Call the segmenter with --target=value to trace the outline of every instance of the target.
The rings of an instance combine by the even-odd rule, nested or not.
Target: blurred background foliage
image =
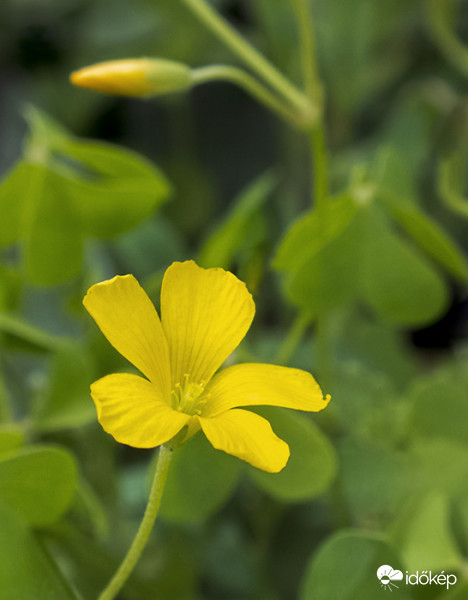
[[[157,304],[163,270],[174,260],[194,258],[203,266],[229,268],[245,281],[255,296],[257,315],[253,327],[234,359],[277,362],[310,370],[334,399],[325,412],[312,418],[275,409],[263,409],[277,433],[289,443],[293,454],[285,471],[268,475],[216,451],[198,436],[177,453],[152,541],[121,599],[208,600],[373,600],[383,594],[374,571],[381,563],[412,572],[419,569],[457,573],[460,582],[449,592],[439,586],[403,587],[400,598],[457,600],[467,596],[468,512],[468,352],[466,159],[468,148],[468,3],[449,0],[348,0],[310,0],[317,37],[319,67],[326,91],[326,121],[332,195],[323,207],[309,210],[309,160],[303,135],[286,127],[245,93],[226,83],[205,84],[186,95],[147,101],[102,96],[70,87],[68,72],[96,61],[135,56],[158,56],[197,65],[238,62],[177,0],[4,0],[0,4],[0,174],[0,588],[4,599],[94,599],[112,574],[130,543],[145,504],[151,453],[119,446],[98,427],[88,385],[97,377],[129,367],[109,346],[80,305],[88,285],[117,274],[134,273]],[[301,81],[297,26],[288,0],[213,0],[212,4],[298,85]]]

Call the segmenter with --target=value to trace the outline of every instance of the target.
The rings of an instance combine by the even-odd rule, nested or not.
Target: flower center
[[[173,390],[171,392],[171,397],[172,407],[176,410],[191,415],[200,415],[204,406],[208,400],[210,395],[204,393],[205,385],[204,380],[198,383],[190,382],[190,374],[184,374],[182,382],[176,383]]]

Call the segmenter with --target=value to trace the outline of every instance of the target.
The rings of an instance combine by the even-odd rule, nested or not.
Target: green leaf
[[[249,474],[257,484],[269,494],[283,501],[294,502],[309,500],[318,496],[328,489],[334,478],[336,471],[336,458],[334,450],[327,438],[311,420],[302,414],[273,408],[258,410],[270,422],[275,433],[289,445],[291,453],[288,463],[282,471],[276,474],[269,474],[254,468],[249,468]]]
[[[258,236],[258,217],[261,209],[277,183],[276,177],[272,173],[268,172],[259,178],[245,190],[241,194],[234,202],[234,207],[223,221],[214,231],[202,247],[198,260],[198,264],[205,268],[214,267],[229,268],[236,254],[242,247],[244,251],[248,238]]]
[[[26,278],[32,283],[39,285],[54,285],[75,277],[81,270],[84,236],[109,237],[130,229],[152,214],[157,207],[168,198],[169,184],[160,171],[147,160],[133,152],[104,143],[75,140],[49,118],[31,107],[28,113],[31,131],[23,158],[11,172],[0,188],[0,212],[3,216],[0,225],[0,246],[21,241]]]
[[[466,382],[457,381],[452,372],[447,370],[439,373],[433,377],[424,379],[414,386],[411,395],[413,406],[412,424],[411,428],[415,435],[421,436],[429,440],[441,438],[462,443],[466,443],[468,439],[468,405],[466,401]]]
[[[359,368],[370,368],[373,375],[380,374],[385,374],[392,385],[406,390],[408,384],[416,374],[418,364],[412,348],[408,344],[406,336],[387,323],[383,323],[372,318],[372,315],[364,314],[359,309],[348,314],[347,321],[342,328],[338,343],[341,353],[350,360],[349,367],[358,370],[358,362],[363,366]]]
[[[22,431],[20,428],[13,425],[0,425],[0,454],[14,450],[18,448],[23,444],[24,436]]]
[[[355,204],[350,196],[346,195],[329,199],[322,209],[313,211],[300,218],[289,230],[281,243],[274,261],[274,267],[279,270],[291,271],[298,268],[308,259],[319,251],[328,243],[337,238],[342,231],[350,224],[356,211]]]
[[[175,532],[163,527],[158,530],[162,535],[152,536],[139,566],[132,572],[125,585],[125,600],[168,600],[195,599],[194,592],[197,581],[197,567],[199,567],[200,555],[193,552],[193,545],[187,542],[187,537],[178,528]],[[124,549],[118,553],[114,544],[107,548],[85,529],[78,529],[65,522],[40,532],[47,548],[51,548],[55,557],[63,562],[74,588],[79,591],[81,600],[89,600],[97,598],[118,569]],[[130,540],[129,531],[121,530],[113,532],[125,545]]]
[[[440,162],[438,173],[438,183],[439,193],[445,203],[455,212],[464,218],[468,218],[468,201],[464,194],[465,184],[466,186],[465,176],[466,152],[456,151]]]
[[[361,288],[360,273],[361,256],[364,249],[363,242],[363,223],[360,212],[355,214],[349,223],[333,238],[326,240],[325,244],[319,248],[311,237],[308,244],[317,249],[295,270],[286,278],[286,291],[291,300],[307,314],[314,317],[321,313],[341,306],[354,300],[358,295]],[[323,221],[325,227],[328,220]]]
[[[64,165],[68,168],[61,173],[66,177],[67,184],[66,191],[69,195],[73,210],[79,219],[86,234],[102,238],[111,237],[129,230],[148,217],[168,198],[170,191],[169,183],[158,168],[143,157],[129,150],[101,142],[70,140],[62,147]]]
[[[382,565],[390,565],[397,570],[403,570],[403,566],[392,547],[381,537],[371,533],[356,531],[343,531],[333,535],[312,557],[307,567],[299,600],[374,600],[386,598],[388,593],[381,584],[377,576],[377,569]],[[412,597],[402,582],[395,582],[399,587],[397,597],[406,600]]]
[[[415,483],[419,488],[436,491],[453,496],[459,494],[466,480],[466,464],[468,464],[468,446],[465,439],[464,443],[439,437],[434,439],[426,439],[416,438],[408,454],[408,463],[412,465]]]
[[[63,346],[55,352],[49,379],[49,386],[39,412],[35,418],[35,427],[41,431],[48,431],[79,426],[95,420],[96,416],[95,408],[90,396],[89,386],[92,380],[92,371],[89,359],[84,349],[76,344],[68,344]]]
[[[0,245],[6,245],[19,241],[24,241],[24,258],[26,275],[32,283],[52,285],[78,274],[81,264],[82,240],[79,223],[67,200],[62,178],[45,166],[34,162],[20,161],[0,188],[0,210],[5,216],[0,225]]]
[[[0,213],[2,217],[0,220],[0,247],[9,245],[19,240],[21,233],[23,209],[26,200],[30,193],[31,170],[29,164],[20,161],[5,177],[0,186]]]
[[[28,599],[41,600],[76,600],[76,596],[72,592],[55,565],[38,542],[35,536],[15,513],[2,505],[0,499],[0,587],[2,600],[24,600]]]
[[[222,452],[213,449],[204,436],[199,434],[175,452],[168,478],[161,506],[161,515],[168,520],[183,523],[202,523],[226,502],[230,496],[238,480],[242,465],[240,461]]]
[[[76,465],[70,453],[62,449],[47,447],[32,447],[5,454],[0,457],[0,502],[9,507],[32,525],[47,525],[58,519],[71,503],[76,489],[77,475]]]
[[[411,515],[400,520],[398,529],[395,535],[395,543],[401,552],[408,570],[413,572],[418,570],[449,571],[460,568],[463,561],[460,551],[457,547],[451,525],[450,504],[448,499],[444,493],[431,492],[415,505]],[[434,475],[436,478],[438,473],[434,471]]]
[[[355,440],[351,438],[339,443],[338,447],[341,469],[341,486],[346,499],[346,503],[352,515],[355,522],[365,524],[373,523],[377,525],[388,522],[398,509],[411,488],[410,472],[404,455],[385,447],[381,447],[377,443],[365,440]]]
[[[405,198],[415,198],[417,191],[415,177],[419,167],[418,161],[414,162],[414,157],[407,159],[406,155],[393,145],[389,145],[385,138],[386,145],[378,151],[376,163],[374,167],[378,188],[383,189],[387,193],[393,194]],[[399,140],[401,145],[408,145],[409,141],[407,135]],[[423,144],[422,149],[425,149]]]
[[[75,276],[80,272],[82,260],[83,242],[81,230],[81,222],[77,220],[76,215],[67,200],[67,189],[62,178],[45,166],[37,164],[30,164],[31,185],[26,209],[29,217],[22,231],[24,238],[24,260],[26,276],[31,283],[42,285],[55,285]]]
[[[468,596],[468,581],[464,580],[459,580],[455,586],[451,587],[448,591],[444,589],[441,594],[437,596],[435,600],[465,600]]]
[[[24,111],[24,116],[29,126],[30,130],[26,145],[26,152],[35,155],[40,154],[45,148],[52,147],[56,148],[67,142],[70,137],[65,128],[55,120],[32,104],[26,104]]]
[[[451,240],[439,225],[421,212],[413,205],[399,201],[390,200],[388,203],[392,213],[395,218],[424,251],[443,266],[456,277],[464,281],[468,281],[468,262],[460,250]]]
[[[448,296],[445,284],[437,272],[416,249],[411,247],[393,232],[380,213],[374,208],[368,211],[369,223],[365,254],[363,260],[363,294],[373,309],[383,318],[401,326],[413,326],[426,324],[436,319],[447,306]]]
[[[21,282],[19,274],[16,270],[5,265],[0,264],[0,310],[14,310],[18,305],[21,292]]]

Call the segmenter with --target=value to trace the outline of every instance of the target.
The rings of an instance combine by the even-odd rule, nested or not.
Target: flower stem
[[[163,492],[167,478],[169,468],[172,457],[172,449],[164,445],[160,447],[157,465],[146,509],[141,524],[126,556],[115,574],[107,586],[100,595],[98,600],[113,600],[121,589],[127,580],[139,559],[146,545],[159,509]]]
[[[325,136],[324,126],[321,121],[316,127],[309,132],[309,140],[312,163],[313,179],[313,191],[312,189],[313,202],[316,208],[322,208],[328,197],[328,161]]]
[[[272,87],[287,100],[301,113],[305,115],[307,119],[313,122],[317,115],[317,107],[313,106],[305,95],[297,88],[243,37],[220,15],[204,0],[181,0],[200,20],[204,25]]]
[[[282,118],[296,126],[300,126],[300,117],[280,100],[256,79],[241,69],[223,65],[213,65],[192,70],[192,80],[194,84],[203,83],[218,80],[230,82],[239,86]]]
[[[302,66],[304,77],[304,82],[307,95],[310,100],[316,101],[321,93],[321,87],[318,75],[315,48],[315,38],[308,0],[293,0],[292,2],[296,15],[297,22],[299,30]]]
[[[316,210],[324,207],[328,197],[328,163],[323,106],[323,88],[319,77],[316,56],[313,22],[308,0],[292,0],[298,26],[304,82],[308,98],[315,105],[319,107],[319,114],[316,123],[308,129],[308,137],[311,159],[312,178],[311,193],[311,200]],[[317,317],[316,334],[316,364],[321,383],[326,388],[330,385],[331,373],[331,352],[329,316],[325,310]]]
[[[328,170],[325,137],[325,129],[323,117],[323,90],[318,71],[315,47],[315,40],[313,22],[308,0],[291,0],[295,13],[299,32],[300,50],[304,82],[307,96],[313,105],[317,106],[319,110],[318,119],[309,129],[308,134],[311,155],[313,176],[312,197],[313,203],[317,208],[321,207],[326,200],[328,193]]]

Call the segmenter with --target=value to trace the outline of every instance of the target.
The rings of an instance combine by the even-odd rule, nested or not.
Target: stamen
[[[172,406],[176,410],[190,415],[201,414],[202,410],[208,399],[208,396],[204,396],[205,381],[203,380],[198,383],[190,382],[190,374],[185,373],[181,382],[175,383],[171,395]]]

